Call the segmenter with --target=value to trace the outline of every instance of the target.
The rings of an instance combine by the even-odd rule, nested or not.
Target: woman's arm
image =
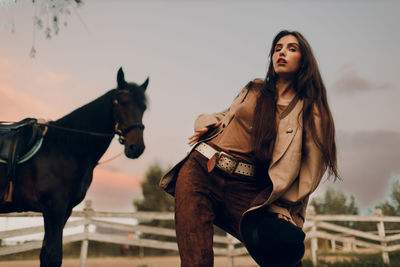
[[[233,107],[239,104],[244,101],[244,99],[247,94],[250,83],[247,84],[235,98],[233,102],[229,108],[221,112],[209,114],[200,114],[195,121],[194,126],[194,133],[189,139],[189,145],[192,145],[199,141],[201,138],[220,126],[225,118],[225,122],[232,117],[228,115],[231,109],[236,110]]]
[[[223,112],[208,114],[200,114],[195,121],[194,126],[194,130],[195,132],[205,128],[208,128],[214,125],[219,122],[221,122],[229,110],[228,108],[227,110],[221,111]]]
[[[201,128],[197,130],[195,130],[194,134],[190,137],[188,138],[189,140],[188,144],[191,146],[198,142],[203,135],[207,134],[207,132],[211,131],[214,129],[219,127],[222,123],[223,122],[219,121],[218,122],[207,126],[203,128]]]
[[[259,85],[263,84],[263,80],[259,79],[255,79],[255,80],[249,82],[239,93],[234,99],[230,107],[227,109],[221,112],[209,114],[200,114],[195,121],[194,126],[194,131],[208,127],[212,126],[212,125],[222,121],[229,112],[232,106],[240,103],[236,103],[239,99],[240,101],[238,102],[243,102],[245,97],[246,96],[248,91],[254,84]]]

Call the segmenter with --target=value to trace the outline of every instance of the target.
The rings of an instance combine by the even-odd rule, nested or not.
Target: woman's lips
[[[281,58],[279,58],[277,62],[278,65],[285,65],[287,62],[285,59]]]

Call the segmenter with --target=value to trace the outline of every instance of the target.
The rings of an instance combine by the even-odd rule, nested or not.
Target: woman
[[[189,138],[189,145],[196,144],[190,153],[164,176],[160,183],[161,187],[175,197],[175,225],[182,266],[213,266],[213,223],[243,241],[241,221],[252,221],[272,216],[289,223],[299,229],[303,226],[309,195],[315,190],[327,168],[329,174],[338,177],[337,169],[334,124],[327,101],[326,90],[310,46],[304,37],[298,32],[281,31],[273,40],[269,58],[270,62],[265,80],[257,79],[251,82],[241,91],[227,111],[219,113],[199,115],[195,123],[195,134]],[[268,259],[259,260],[255,258],[261,266],[268,264]],[[259,242],[271,242],[266,239]]]

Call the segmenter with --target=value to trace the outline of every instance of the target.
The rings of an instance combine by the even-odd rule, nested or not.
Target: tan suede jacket
[[[274,149],[271,163],[268,172],[273,186],[271,194],[265,200],[262,204],[253,207],[246,211],[244,215],[248,214],[262,207],[266,207],[271,212],[283,214],[292,218],[299,227],[303,226],[309,196],[317,187],[320,182],[322,177],[326,170],[326,166],[323,162],[321,153],[308,130],[303,128],[303,122],[302,113],[303,101],[300,99],[288,115],[280,120]],[[198,117],[195,122],[194,130],[200,129],[222,120],[221,126],[212,133],[205,137],[202,141],[206,141],[211,139],[222,132],[232,119],[238,107],[245,99],[249,90],[247,85],[235,99],[229,109],[223,112],[210,114],[203,114]],[[173,195],[177,175],[179,170],[187,158],[187,156],[166,173],[160,182],[160,186],[167,192]],[[320,134],[320,119],[318,112],[314,112],[314,118],[318,133]],[[305,148],[302,154],[302,145]]]

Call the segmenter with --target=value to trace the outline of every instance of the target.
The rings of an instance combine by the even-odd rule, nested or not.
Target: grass
[[[398,251],[389,253],[390,265],[385,265],[383,262],[381,253],[368,254],[346,253],[322,253],[318,255],[318,267],[373,267],[395,267],[400,266],[400,251]],[[306,259],[302,261],[304,267],[313,267],[311,259]]]
[[[389,266],[383,264],[381,253],[367,254],[322,252],[319,255],[318,267],[378,267]],[[92,258],[101,257],[138,257],[140,252],[138,248],[128,249],[122,249],[121,245],[116,244],[104,243],[93,241],[89,241],[88,257]],[[22,260],[39,259],[40,249],[4,256],[0,256],[0,261],[13,260]],[[79,258],[80,254],[81,242],[72,242],[74,243],[65,244],[63,248],[63,258]],[[177,252],[169,252],[164,250],[150,249],[144,249],[144,256],[153,256],[178,255]],[[400,251],[399,251],[389,253],[390,262],[390,266],[400,266]],[[305,258],[303,261],[303,267],[313,267],[312,262],[310,258]]]

